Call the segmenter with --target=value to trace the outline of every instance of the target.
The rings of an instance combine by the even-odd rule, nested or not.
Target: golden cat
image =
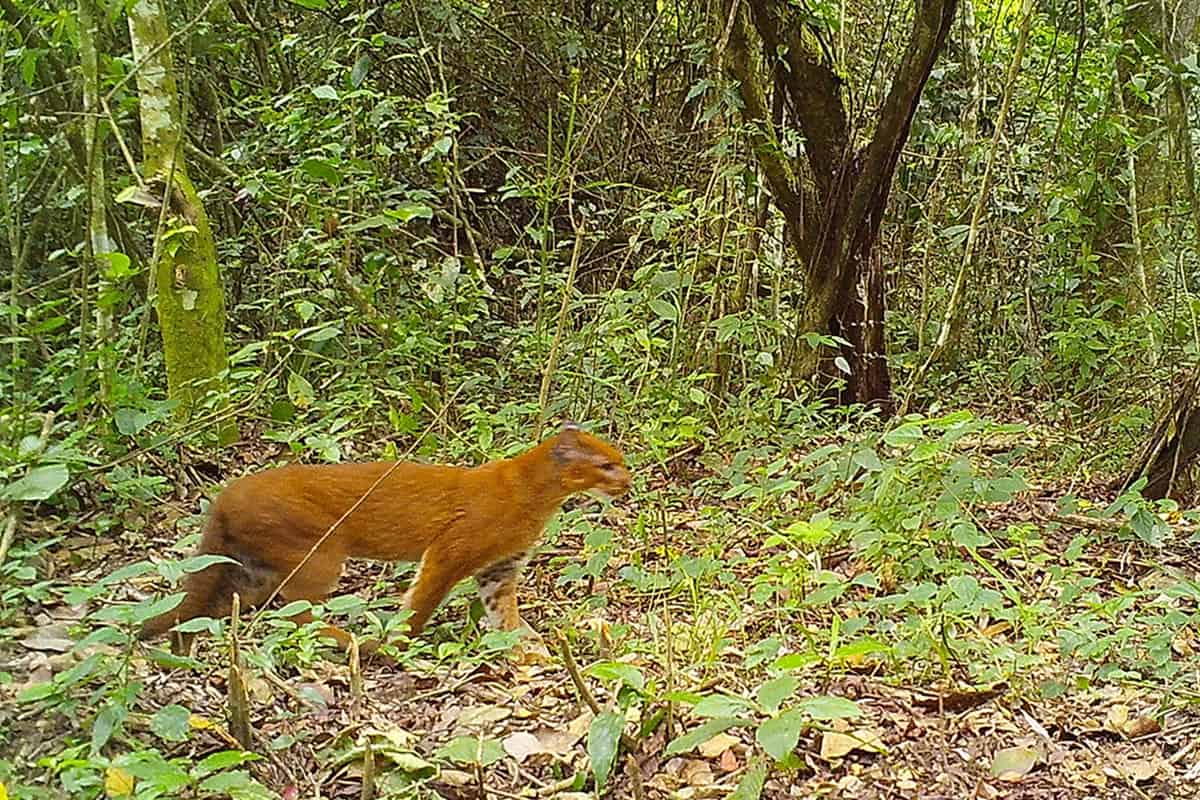
[[[218,618],[229,615],[235,591],[245,608],[264,603],[325,533],[394,464],[395,468],[278,592],[286,600],[322,601],[334,590],[347,557],[391,561],[421,561],[416,576],[404,599],[411,634],[416,635],[453,586],[466,577],[476,575],[482,600],[493,626],[510,631],[523,626],[517,607],[517,584],[524,562],[548,520],[571,494],[596,489],[614,498],[629,490],[631,478],[618,449],[568,423],[555,435],[516,457],[490,462],[475,468],[390,462],[326,465],[291,465],[246,476],[231,482],[212,504],[197,554],[222,554],[240,563],[218,563],[185,577],[185,598],[177,608],[144,622],[138,638],[159,636],[180,622],[201,616]],[[324,632],[347,646],[349,633],[330,625]],[[187,649],[191,636],[180,634],[173,644],[177,653]],[[306,611],[294,617],[300,625],[313,619]],[[362,648],[368,652],[378,645],[371,641]]]

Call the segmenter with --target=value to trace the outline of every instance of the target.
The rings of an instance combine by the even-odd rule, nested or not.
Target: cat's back
[[[343,512],[370,491],[367,501],[378,495],[396,500],[398,495],[420,495],[437,486],[457,484],[466,470],[458,467],[407,462],[377,462],[325,464],[292,464],[248,474],[229,482],[218,498],[225,503],[267,505],[279,503],[308,505],[312,504]]]

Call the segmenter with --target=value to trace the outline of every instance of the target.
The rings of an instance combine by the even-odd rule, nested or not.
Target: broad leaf
[[[603,788],[609,777],[619,749],[620,737],[624,724],[624,716],[616,712],[605,712],[594,718],[589,729],[587,741],[587,750],[598,791]]]
[[[12,502],[42,501],[50,498],[68,482],[70,475],[66,465],[56,464],[33,468],[23,477],[11,483],[0,492],[0,499]]]
[[[796,710],[790,710],[772,719],[767,720],[760,725],[756,733],[756,739],[766,752],[777,761],[781,761],[795,749],[801,733],[807,724],[806,718]]]

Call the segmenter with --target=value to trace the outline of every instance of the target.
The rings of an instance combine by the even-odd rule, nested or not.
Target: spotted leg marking
[[[476,575],[480,597],[492,626],[498,630],[511,631],[520,628],[523,624],[518,611],[516,593],[518,580],[527,559],[526,553],[520,553],[492,564]]]

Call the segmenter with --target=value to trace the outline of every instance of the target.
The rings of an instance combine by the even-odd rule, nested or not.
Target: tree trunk
[[[91,261],[99,281],[95,310],[95,325],[101,405],[110,410],[114,377],[113,354],[113,304],[116,299],[115,291],[107,277],[113,268],[108,256],[115,250],[107,227],[107,200],[102,138],[103,127],[98,124],[101,110],[96,41],[98,37],[96,0],[78,0],[81,73],[83,80],[84,147],[87,160],[85,171],[88,196],[86,255]]]
[[[745,121],[752,127],[752,144],[775,201],[785,219],[788,238],[803,262],[807,296],[793,336],[792,373],[802,378],[843,376],[845,381],[839,400],[874,405],[892,411],[891,384],[885,349],[884,313],[886,306],[884,267],[873,254],[896,167],[923,89],[948,35],[958,0],[918,0],[908,40],[889,82],[889,93],[875,115],[877,125],[868,143],[857,150],[843,96],[843,81],[828,56],[832,49],[813,42],[817,34],[785,0],[731,0],[736,6],[724,4],[721,29],[729,29],[726,69],[738,81]],[[788,113],[780,119],[769,110],[763,83],[773,78],[786,96]],[[798,128],[804,142],[803,153],[793,161],[781,148],[785,126]],[[833,354],[812,343],[811,333],[840,340]],[[757,54],[764,51],[780,61],[763,67]]]
[[[1131,464],[1120,484],[1126,489],[1143,476],[1148,480],[1141,493],[1148,498],[1179,497],[1193,488],[1192,467],[1200,451],[1200,367],[1194,367],[1191,374],[1177,392],[1171,404],[1155,423],[1141,450]],[[1165,20],[1167,30],[1176,32],[1176,36],[1166,40],[1162,55],[1169,67],[1173,102],[1168,117],[1168,130],[1182,156],[1182,182],[1191,212],[1191,237],[1194,248],[1200,241],[1200,204],[1196,190],[1196,172],[1191,145],[1192,136],[1187,91],[1182,82],[1179,61],[1184,42],[1189,41],[1200,18],[1200,2],[1192,1],[1175,7],[1175,17]]]
[[[1156,422],[1145,444],[1121,482],[1123,489],[1127,489],[1144,476],[1148,481],[1142,491],[1144,497],[1157,500],[1170,496],[1177,497],[1191,487],[1191,468],[1200,452],[1200,368],[1193,370],[1173,400]]]
[[[224,336],[225,309],[213,238],[204,207],[188,176],[182,152],[183,122],[170,51],[167,21],[160,0],[141,0],[129,7],[128,18],[138,84],[144,175],[161,195],[165,209],[155,245],[156,308],[164,346],[169,398],[178,401],[177,418],[190,419],[199,401],[209,392],[224,394],[227,359]],[[230,420],[219,427],[219,440],[224,443],[234,440],[238,431]]]

